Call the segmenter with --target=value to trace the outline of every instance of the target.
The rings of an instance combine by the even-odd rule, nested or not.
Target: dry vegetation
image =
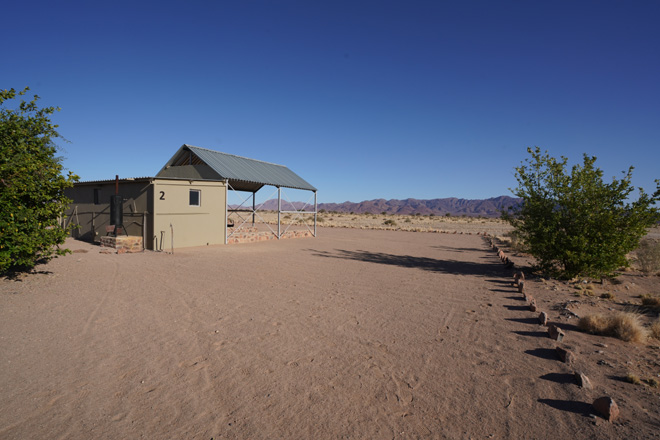
[[[652,274],[660,272],[660,241],[652,238],[647,238],[641,241],[639,248],[635,251],[634,256],[637,265],[641,271],[647,274]]]
[[[660,318],[659,318],[651,324],[650,329],[650,335],[652,338],[660,340]]]
[[[324,227],[387,230],[396,230],[417,232],[473,234],[482,233],[503,237],[512,231],[512,227],[501,219],[495,218],[456,216],[403,215],[320,212],[317,217],[318,226]],[[313,216],[309,214],[302,215],[290,214],[282,214],[282,223],[286,225],[292,224],[297,225],[302,225],[306,222],[309,226],[313,225]],[[277,224],[277,213],[273,212],[260,213],[264,220],[270,224]]]
[[[581,318],[578,323],[578,327],[582,330],[592,334],[615,337],[627,342],[640,343],[646,342],[647,338],[647,330],[642,324],[640,318],[637,314],[624,312],[619,312],[612,315],[600,315],[602,314],[587,315]]]

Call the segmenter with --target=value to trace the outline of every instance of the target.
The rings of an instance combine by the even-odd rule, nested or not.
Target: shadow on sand
[[[541,379],[553,382],[560,384],[576,384],[575,376],[571,374],[565,373],[549,373],[539,377]]]
[[[588,416],[593,412],[592,405],[584,402],[566,400],[546,399],[538,399],[538,402],[542,403],[556,409],[560,410],[574,413],[586,416]]]
[[[409,268],[413,268],[436,272],[463,275],[484,275],[493,276],[501,273],[501,266],[495,263],[479,263],[451,260],[443,260],[425,257],[418,257],[407,255],[396,255],[384,253],[378,253],[360,250],[354,251],[337,249],[334,253],[325,251],[310,250],[315,256],[359,261],[387,265]]]
[[[537,349],[526,350],[525,353],[542,359],[549,360],[558,360],[556,350],[552,349],[540,348],[535,348]]]

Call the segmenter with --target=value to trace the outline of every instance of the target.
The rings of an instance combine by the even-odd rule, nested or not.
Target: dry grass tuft
[[[631,313],[620,312],[614,315],[606,316],[598,314],[585,316],[580,319],[577,326],[582,330],[594,334],[615,337],[627,342],[639,343],[644,342],[647,338],[647,333],[638,316]]]
[[[647,338],[647,332],[640,320],[639,316],[632,313],[626,313],[622,312],[617,314],[613,318],[613,330],[614,336],[624,341],[638,343],[644,342]]]
[[[610,292],[606,292],[602,294],[601,293],[601,298],[610,300],[614,301],[616,298],[614,294]]]
[[[657,319],[651,324],[650,329],[650,336],[653,338],[660,340],[660,318]]]
[[[593,315],[587,315],[581,318],[578,323],[578,327],[582,330],[592,334],[603,335],[608,334],[610,327],[610,320],[609,318],[599,314]]]
[[[656,296],[653,296],[649,294],[645,294],[640,296],[642,303],[642,305],[648,307],[656,309],[660,309],[660,297]]]
[[[658,388],[660,386],[660,382],[657,379],[653,378],[650,378],[645,380],[645,382],[650,386],[654,388]]]
[[[640,242],[640,246],[636,251],[636,255],[642,271],[648,274],[654,273],[660,271],[660,242],[650,239],[645,239]]]
[[[641,382],[640,378],[636,375],[632,373],[628,373],[626,377],[626,381],[632,384],[638,385],[642,383]]]

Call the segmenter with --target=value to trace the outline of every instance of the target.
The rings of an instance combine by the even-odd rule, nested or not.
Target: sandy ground
[[[575,318],[565,317],[557,306],[573,295],[566,284],[530,279],[528,289],[567,333],[564,345],[577,353],[576,365],[563,364],[554,354],[555,346],[510,283],[510,275],[480,236],[329,228],[321,228],[317,238],[183,249],[168,253],[103,254],[97,246],[75,241],[66,243],[75,253],[38,267],[39,272],[16,281],[0,280],[0,438],[99,439],[150,438],[209,439],[439,438],[458,439],[555,439],[562,438],[635,439],[660,437],[660,392],[650,386],[628,384],[622,379],[631,368],[641,375],[660,374],[660,348],[652,343],[636,345],[574,331]],[[591,401],[603,395],[613,396],[622,412],[614,424],[592,415]],[[625,278],[616,288],[631,295],[658,285],[657,277]],[[579,389],[572,377],[575,369],[586,372],[594,384],[594,390]],[[610,304],[590,297],[594,308],[608,308]]]

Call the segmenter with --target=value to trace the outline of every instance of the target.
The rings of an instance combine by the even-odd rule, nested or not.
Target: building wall
[[[65,195],[73,201],[67,209],[65,222],[80,226],[72,231],[73,237],[89,241],[98,242],[101,236],[106,235],[106,226],[110,226],[110,197],[115,194],[115,183],[103,182],[101,183],[79,183],[65,190]],[[119,194],[124,198],[123,209],[123,222],[128,234],[146,237],[145,245],[148,249],[149,235],[153,235],[149,227],[153,200],[151,180],[142,180],[128,181],[122,180],[119,185]]]
[[[123,198],[123,222],[129,236],[143,236],[146,249],[170,250],[173,236],[174,248],[220,244],[225,244],[225,232],[226,188],[224,182],[210,181],[155,179],[142,179],[140,180],[120,180],[119,185],[119,193]],[[101,236],[107,235],[106,226],[110,226],[110,197],[115,194],[115,182],[82,182],[64,192],[73,201],[66,213],[65,223],[80,226],[72,231],[72,237],[89,241],[99,242]],[[200,206],[190,206],[190,189],[199,191]],[[95,204],[95,191],[99,202]]]
[[[163,250],[170,250],[173,244],[174,248],[220,244],[225,244],[226,198],[226,188],[224,182],[213,181],[171,180],[155,179],[153,185],[154,204],[153,236],[159,248]],[[200,201],[199,206],[190,206],[190,190],[199,191]]]

